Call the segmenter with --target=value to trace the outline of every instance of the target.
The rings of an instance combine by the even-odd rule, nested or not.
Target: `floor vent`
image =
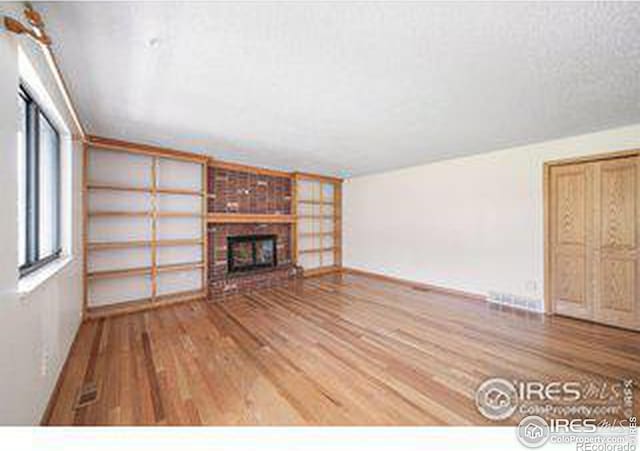
[[[434,290],[432,289],[427,287],[417,286],[412,286],[412,289],[417,291],[426,292],[431,292]]]
[[[512,307],[535,312],[543,312],[544,310],[542,299],[537,299],[519,296],[507,293],[495,292],[491,291],[486,299],[490,302],[510,306]]]
[[[97,385],[93,382],[90,382],[83,385],[80,390],[78,394],[74,408],[74,410],[80,409],[85,407],[97,401],[98,394]]]

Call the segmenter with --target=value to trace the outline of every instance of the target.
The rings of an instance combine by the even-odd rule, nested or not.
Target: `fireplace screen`
[[[244,236],[227,237],[228,269],[229,272],[247,271],[258,268],[273,267],[277,265],[277,253],[276,249],[277,235],[246,235]]]

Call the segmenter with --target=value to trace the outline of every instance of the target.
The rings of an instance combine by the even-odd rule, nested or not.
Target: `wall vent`
[[[516,308],[542,313],[544,310],[544,305],[542,299],[538,299],[515,295],[514,294],[490,291],[487,298],[488,302],[497,303],[495,304],[505,305]]]

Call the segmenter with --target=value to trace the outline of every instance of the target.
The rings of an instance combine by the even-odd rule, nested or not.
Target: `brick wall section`
[[[220,213],[271,214],[291,214],[291,180],[287,178],[230,170],[221,168],[209,167],[208,180],[208,192],[213,193],[215,197],[208,200],[208,211]]]

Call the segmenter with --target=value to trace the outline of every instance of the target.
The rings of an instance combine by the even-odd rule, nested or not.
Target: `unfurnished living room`
[[[0,424],[7,426],[154,426],[170,435],[181,426],[217,426],[198,430],[237,434],[235,426],[418,426],[422,428],[308,428],[329,440],[349,433],[371,438],[385,430],[405,438],[440,431],[438,450],[464,439],[496,449],[566,445],[569,431],[585,442],[609,439],[598,427],[613,425],[635,446],[640,374],[640,4],[629,2],[8,2],[0,3],[0,231]],[[263,440],[285,440],[298,429],[250,428]],[[83,428],[36,428],[46,434],[75,433]]]

